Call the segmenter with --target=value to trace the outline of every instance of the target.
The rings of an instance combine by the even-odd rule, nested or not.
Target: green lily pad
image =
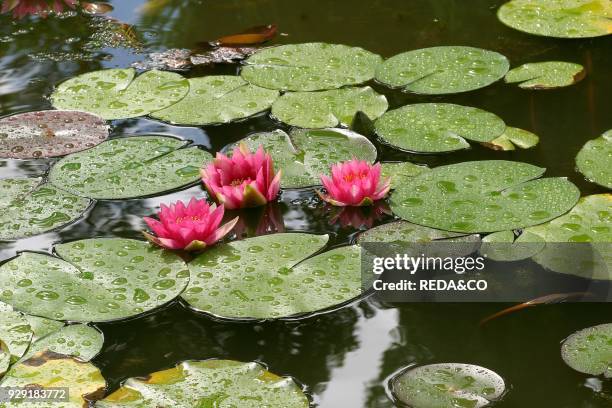
[[[153,373],[144,378],[132,378],[127,380],[122,387],[102,400],[96,403],[96,407],[105,408],[125,407],[146,408],[154,406],[198,407],[283,408],[306,408],[310,406],[309,400],[292,378],[278,376],[265,369],[261,364],[255,362],[247,363],[229,360],[208,360],[206,361],[186,361],[173,368]]]
[[[0,340],[0,379],[7,372],[10,366],[11,362],[11,356],[9,352],[5,350],[5,345]]]
[[[193,78],[189,79],[190,90],[186,97],[174,104],[151,114],[151,116],[174,124],[187,125],[205,125],[226,123],[251,116],[270,108],[279,95],[278,91],[263,88],[249,84],[239,76],[205,76],[207,77]]]
[[[385,96],[379,94],[369,87],[361,88],[345,88],[319,92],[294,92],[283,94],[272,106],[272,116],[280,121],[290,125],[306,128],[322,128],[343,125],[347,126],[351,124],[356,113],[363,112],[372,120],[382,115],[389,107]]]
[[[324,247],[329,237],[300,233],[285,233],[255,237],[215,246],[199,256],[188,265],[193,276],[183,297],[193,309],[224,318],[253,319],[274,319],[315,312],[339,305],[360,295],[361,291],[360,252],[356,246],[342,247],[308,258]]]
[[[454,238],[463,236],[466,234],[440,230],[403,221],[396,221],[372,228],[361,233],[358,238],[358,243],[368,242],[377,243],[382,243],[405,242],[411,243],[418,242],[430,242],[436,240]]]
[[[240,141],[248,146],[252,150],[256,149],[261,145],[269,152],[274,162],[275,168],[282,170],[281,184],[283,188],[300,188],[320,185],[320,175],[329,173],[332,164],[356,158],[374,163],[377,155],[375,146],[366,138],[354,132],[343,129],[295,129],[288,135],[279,129],[271,132],[253,134]],[[225,149],[230,150],[234,148],[235,143]]]
[[[84,322],[109,321],[138,315],[170,302],[184,290],[189,279],[189,274],[183,261],[173,253],[155,248],[145,242],[126,239],[89,239],[54,246],[55,251],[61,259],[44,254],[25,252],[0,267],[0,285],[5,289],[0,295],[0,300],[11,305],[17,310],[51,319]]]
[[[0,157],[7,158],[23,159],[61,156],[90,148],[107,139],[109,132],[109,128],[101,117],[86,112],[50,110],[46,111],[28,112],[10,116],[0,119]]]
[[[409,162],[386,162],[381,164],[381,178],[391,178],[391,188],[394,189],[408,180],[428,170],[426,166],[416,164]]]
[[[564,38],[585,38],[603,36],[612,33],[612,3],[608,0],[512,0],[501,6],[497,14],[500,21],[506,25],[517,30],[541,36]]]
[[[186,147],[188,143],[175,138],[158,136],[139,136],[126,138],[112,139],[86,151],[67,156],[56,163],[48,174],[50,182],[76,195],[98,199],[123,199],[155,195],[193,183],[200,179],[199,171],[202,165],[213,159],[209,153],[194,146]]]
[[[179,74],[163,71],[152,70],[135,77],[137,71],[131,69],[111,69],[89,72],[68,80],[58,85],[51,97],[51,101],[54,107],[58,109],[88,111],[108,120],[130,118],[146,115],[165,108],[181,100],[189,92],[189,82]]]
[[[505,391],[506,387],[504,380],[496,373],[486,368],[469,364],[445,363],[443,364],[434,364],[409,368],[390,380],[390,389],[397,400],[413,408],[455,408],[459,407],[472,408],[478,408],[487,406],[501,398]]]
[[[0,314],[0,341],[5,345],[12,360],[16,360],[22,357],[29,347],[32,337],[32,331],[27,320],[19,313],[15,311],[2,311]]]
[[[95,328],[82,324],[76,324],[63,327],[56,331],[37,341],[33,342],[23,359],[27,359],[40,352],[47,350],[64,355],[76,357],[82,361],[90,361],[101,351],[104,340],[103,334]]]
[[[513,261],[517,261],[530,258],[543,250],[545,246],[545,242],[529,232],[525,232],[517,238],[513,231],[499,231],[485,236],[482,240],[482,244],[479,250],[480,254],[492,260],[508,262]]]
[[[489,142],[483,143],[486,146],[496,150],[510,151],[515,149],[516,146],[523,149],[527,149],[533,147],[539,143],[539,137],[531,132],[518,128],[510,127],[506,127],[504,133],[500,136]]]
[[[576,158],[577,169],[591,181],[595,183],[608,188],[612,188],[612,166],[610,166],[610,160],[612,156],[612,130],[609,130],[600,137],[586,143],[581,149]]]
[[[477,108],[445,103],[425,103],[409,105],[387,112],[375,122],[376,132],[384,142],[398,149],[414,152],[429,153],[449,152],[468,148],[469,144],[465,139],[478,142],[490,142],[504,133],[506,126],[503,120],[494,114]]]
[[[321,43],[305,43],[285,45],[261,49],[249,57],[241,71],[241,76],[250,83],[264,88],[291,91],[310,91],[334,89],[347,85],[354,85],[363,83],[373,78],[377,66],[383,61],[380,56],[358,47],[352,47],[344,45]]]
[[[568,86],[580,81],[584,78],[586,74],[582,65],[568,62],[548,61],[549,62],[528,63],[520,66],[509,71],[505,77],[505,82],[510,83],[519,83],[519,87],[526,89],[548,89]]]
[[[64,324],[63,322],[31,315],[26,314],[22,316],[28,321],[28,322],[33,333],[32,342],[35,342],[42,338],[63,328]]]
[[[605,378],[612,378],[612,323],[608,323],[587,328],[579,331],[569,336],[563,343],[561,349],[561,354],[565,363],[573,369],[582,373],[593,375],[604,375]]]
[[[496,52],[478,48],[459,46],[440,46],[405,52],[391,57],[378,67],[376,74],[376,80],[394,88],[400,87],[407,91],[422,94],[445,94],[463,92],[482,88],[504,77],[509,68],[509,62],[506,57]]]
[[[0,180],[0,240],[12,240],[44,233],[66,225],[78,219],[90,205],[90,200],[72,194],[61,190],[47,183],[41,183],[41,178],[10,178]]]
[[[538,178],[544,173],[545,169],[519,162],[490,160],[486,161],[466,162],[438,167],[413,178],[397,188],[391,197],[391,208],[395,214],[408,221],[421,225],[444,230],[471,233],[510,230],[540,224],[560,216],[572,208],[579,199],[580,193],[576,186],[564,178]]]

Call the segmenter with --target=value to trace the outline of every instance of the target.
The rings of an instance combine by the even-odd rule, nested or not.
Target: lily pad
[[[564,38],[585,38],[603,36],[612,33],[612,3],[608,0],[512,0],[501,6],[497,14],[500,21],[506,25],[517,30],[541,36]]]
[[[372,228],[361,233],[358,238],[358,243],[371,242],[371,243],[416,242],[430,242],[436,240],[454,238],[463,236],[466,234],[440,230],[403,221],[396,221]]]
[[[506,126],[503,120],[494,114],[477,108],[445,103],[425,103],[409,105],[388,112],[376,121],[375,126],[376,132],[384,142],[398,149],[414,152],[429,153],[449,152],[468,148],[469,144],[466,139],[478,142],[490,142],[504,133]]]
[[[104,340],[103,334],[95,328],[82,324],[65,326],[41,339],[32,343],[23,359],[27,359],[40,352],[47,350],[64,355],[76,357],[82,361],[90,361],[101,351]]]
[[[361,294],[360,252],[356,246],[341,247],[309,258],[324,247],[328,239],[326,235],[321,236],[299,233],[284,233],[255,237],[215,246],[199,256],[188,265],[193,276],[183,297],[193,309],[224,318],[251,319],[275,319],[315,312],[339,305]]]
[[[189,274],[183,261],[175,254],[155,248],[145,242],[126,239],[89,239],[54,246],[59,258],[37,253],[25,252],[0,267],[0,286],[6,289],[0,294],[0,300],[11,305],[17,310],[51,319],[84,322],[109,321],[139,315],[171,301],[183,291],[189,279]]]
[[[343,129],[295,129],[288,135],[280,130],[264,133],[253,134],[240,141],[253,150],[262,145],[271,155],[276,169],[282,169],[282,176],[281,183],[283,188],[300,188],[320,185],[320,174],[329,174],[331,165],[338,162],[345,161],[355,158],[371,162],[375,161],[377,154],[375,146],[366,138],[354,132]],[[233,149],[234,145],[227,146],[228,150]]]
[[[54,320],[32,315],[25,314],[23,317],[27,320],[33,333],[32,342],[35,342],[42,338],[63,328],[65,323],[58,321]]]
[[[278,46],[263,49],[253,54],[246,60],[241,72],[241,76],[250,83],[265,88],[289,91],[310,91],[334,89],[344,86],[360,84],[373,78],[377,66],[383,61],[380,56],[358,47],[352,47],[344,45],[321,43],[305,43]]]
[[[404,52],[390,58],[377,68],[376,80],[394,88],[400,87],[406,91],[422,94],[445,94],[463,92],[482,88],[504,77],[509,68],[509,62],[506,57],[496,52],[478,48],[459,46],[440,46]]]
[[[270,108],[279,95],[277,91],[263,88],[249,84],[239,76],[207,76],[205,77],[189,79],[190,90],[186,97],[171,106],[151,114],[151,116],[174,124],[187,125],[205,125],[227,123],[239,119],[243,119]]]
[[[174,368],[149,374],[146,378],[132,378],[127,380],[121,388],[96,403],[96,407],[105,408],[125,407],[148,408],[153,406],[166,407],[226,407],[257,408],[261,407],[274,408],[306,408],[310,406],[309,400],[296,383],[290,377],[281,377],[268,371],[260,364],[255,362],[247,363],[229,360],[209,360],[205,361],[186,361]]]
[[[609,130],[600,137],[590,141],[583,146],[576,157],[576,162],[578,170],[583,174],[591,181],[602,186],[612,189],[612,166],[610,166],[612,155],[612,130]]]
[[[27,320],[19,313],[15,311],[2,311],[0,314],[0,342],[6,346],[7,350],[10,355],[12,360],[16,360],[22,357],[28,348],[32,338],[32,331]]]
[[[579,331],[569,336],[563,343],[561,349],[561,355],[566,364],[573,369],[582,373],[593,375],[602,375],[607,378],[612,378],[612,323],[608,323],[587,328]]]
[[[516,237],[513,231],[499,231],[488,235],[483,238],[479,252],[484,256],[491,260],[508,262],[513,261],[517,261],[530,258],[543,250],[545,246],[545,242],[533,234],[526,232]]]
[[[165,108],[183,99],[189,90],[189,81],[178,74],[164,71],[151,70],[135,77],[136,71],[131,69],[108,69],[86,73],[61,83],[55,90],[51,96],[51,101],[54,107],[58,109],[87,111],[94,113],[107,120],[131,118],[146,115]]]
[[[452,408],[461,407],[478,408],[487,406],[501,398],[505,391],[506,386],[504,380],[496,373],[486,368],[469,364],[446,363],[442,364],[434,364],[409,368],[390,380],[391,392],[400,402],[414,408]]]
[[[527,63],[511,70],[505,75],[505,82],[510,83],[519,83],[519,87],[526,89],[548,89],[568,86],[580,81],[584,78],[586,74],[582,65],[568,62],[550,61],[549,62]]]
[[[490,160],[484,161],[466,162],[438,167],[415,177],[396,189],[391,198],[391,207],[394,213],[404,219],[413,223],[443,230],[470,233],[510,230],[544,223],[563,214],[572,208],[579,199],[580,193],[576,186],[564,178],[538,178],[544,173],[545,169],[519,162]]]
[[[409,162],[386,162],[381,164],[381,178],[391,178],[391,188],[394,189],[408,180],[428,170],[426,166],[416,164]]]
[[[101,117],[85,112],[51,110],[47,111],[29,112],[10,116],[0,119],[0,157],[20,159],[61,156],[90,148],[106,140],[108,136],[109,128]]]
[[[360,88],[345,88],[319,92],[297,92],[287,93],[280,97],[272,106],[272,116],[289,125],[307,128],[317,128],[334,127],[340,125],[350,126],[356,113],[360,111],[364,113],[372,120],[382,115],[389,107],[385,96],[379,94],[369,87]]]
[[[42,183],[40,178],[11,178],[0,180],[0,240],[14,240],[20,238],[32,236],[53,230],[68,224],[78,219],[90,205],[90,200],[72,194],[61,190],[47,183]]]
[[[122,199],[155,195],[199,181],[199,170],[203,164],[213,159],[209,153],[194,146],[187,146],[187,142],[175,138],[159,136],[138,136],[109,140],[91,149],[65,157],[54,165],[49,174],[50,182],[76,195],[98,199]]]
[[[500,136],[489,142],[483,143],[484,145],[493,149],[494,150],[502,150],[506,151],[515,150],[516,146],[523,149],[527,149],[533,147],[539,143],[539,137],[531,132],[518,128],[510,127],[506,127],[504,133]]]

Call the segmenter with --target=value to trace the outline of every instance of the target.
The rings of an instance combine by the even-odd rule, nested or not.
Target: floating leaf
[[[458,46],[441,46],[415,50],[399,54],[388,59],[378,67],[376,74],[376,80],[392,87],[400,87],[407,91],[423,94],[443,94],[463,92],[477,89],[487,86],[503,77],[509,69],[509,63],[506,57],[498,53],[478,48]]]
[[[579,331],[569,336],[563,343],[561,349],[561,355],[566,364],[573,369],[582,373],[593,375],[604,375],[605,378],[612,378],[612,323],[608,323],[587,328]]]
[[[206,361],[186,361],[174,368],[153,373],[144,378],[132,378],[127,380],[122,387],[95,405],[101,408],[130,407],[141,408],[174,406],[179,407],[198,407],[283,408],[306,408],[310,406],[308,399],[297,384],[290,377],[280,377],[268,371],[260,364],[255,362],[249,363],[227,360],[208,360]]]
[[[582,65],[573,63],[554,61],[549,62],[529,63],[520,66],[509,71],[505,77],[505,82],[510,83],[515,83],[519,82],[519,87],[526,89],[548,89],[568,86],[580,81],[584,78],[586,74]]]
[[[344,45],[321,43],[305,43],[278,46],[262,49],[251,56],[246,60],[241,72],[243,78],[253,84],[264,88],[293,91],[309,91],[333,89],[348,85],[360,84],[373,78],[377,66],[383,61],[380,56],[358,47],[352,47]]]
[[[6,350],[14,361],[22,357],[28,348],[32,338],[32,331],[27,320],[19,313],[15,311],[2,311],[0,314],[0,342],[6,347]]]
[[[511,28],[532,34],[550,37],[567,38],[583,38],[603,36],[612,33],[612,3],[608,0],[512,0],[501,6],[497,14],[500,21]]]
[[[99,353],[102,348],[104,340],[103,334],[96,329],[83,324],[76,324],[63,327],[56,331],[35,342],[33,342],[23,359],[27,359],[40,352],[47,350],[64,355],[76,357],[83,361],[90,361]]]
[[[377,93],[369,87],[361,88],[345,88],[319,92],[294,92],[283,94],[272,106],[272,116],[289,125],[307,128],[317,128],[334,127],[340,125],[350,125],[357,112],[363,112],[371,119],[375,119],[382,115],[388,108],[386,97]]]
[[[35,342],[44,337],[48,335],[61,329],[64,327],[64,323],[59,321],[54,320],[31,315],[25,314],[24,317],[28,322],[33,333],[32,342]]]
[[[382,169],[381,176],[383,178],[391,177],[391,188],[394,189],[408,180],[428,170],[426,166],[419,165],[409,162],[388,162],[380,164]]]
[[[448,152],[468,148],[469,144],[465,139],[480,142],[490,142],[504,133],[506,126],[503,120],[494,114],[477,108],[445,103],[425,103],[409,105],[387,112],[375,122],[376,132],[384,141],[394,147],[404,150],[415,152],[429,153]]]
[[[61,259],[44,254],[25,252],[0,267],[0,285],[5,289],[0,295],[0,300],[23,312],[53,319],[80,322],[107,321],[131,317],[148,311],[167,303],[177,297],[187,285],[189,274],[183,261],[176,254],[154,248],[145,242],[126,239],[89,239],[54,246],[55,251]]]
[[[11,363],[11,356],[9,352],[5,350],[5,345],[0,340],[0,379],[4,375],[9,368]]]
[[[50,182],[76,195],[98,199],[121,199],[154,195],[185,186],[199,180],[199,170],[203,164],[211,160],[209,153],[194,146],[184,148],[188,143],[175,138],[158,136],[138,136],[126,138],[112,139],[86,151],[70,155],[57,162],[52,168],[49,174]]]
[[[506,151],[515,150],[515,145],[523,149],[527,149],[533,147],[539,143],[539,137],[531,132],[518,128],[510,127],[506,127],[504,133],[500,136],[488,142],[483,143],[486,147],[490,147],[494,150],[501,150]]]
[[[329,237],[298,233],[259,236],[212,247],[188,265],[193,277],[183,297],[194,309],[224,318],[255,319],[274,319],[315,312],[339,305],[360,295],[361,291],[360,252],[356,246],[342,247],[308,258],[324,247]]]
[[[277,33],[277,27],[274,23],[269,25],[255,26],[236,34],[221,37],[212,43],[215,45],[228,46],[246,45],[261,44],[274,38]]]
[[[0,119],[0,157],[22,159],[60,156],[88,149],[104,141],[108,136],[108,128],[103,119],[95,115],[84,112],[51,110],[47,111],[29,112],[10,116]]]
[[[533,234],[526,232],[516,238],[513,231],[499,231],[488,235],[483,238],[480,253],[484,256],[491,260],[508,262],[521,260],[529,258],[537,254],[545,247],[545,243]]]
[[[434,364],[409,368],[390,380],[390,387],[393,394],[400,402],[414,408],[455,408],[459,407],[472,408],[478,408],[487,406],[501,397],[505,391],[505,382],[498,374],[486,368],[469,364],[445,363],[443,364]]]
[[[249,84],[241,78],[236,76],[208,76],[189,79],[190,90],[186,97],[177,103],[165,109],[152,113],[152,117],[180,125],[204,125],[224,123],[245,118],[269,109],[278,96],[278,92]]]
[[[277,170],[282,169],[282,177],[281,182],[283,188],[300,188],[320,185],[320,175],[329,173],[332,164],[354,158],[371,162],[376,159],[376,149],[368,139],[360,135],[345,129],[295,129],[288,135],[280,130],[264,133],[256,133],[240,141],[253,150],[262,145],[271,155]],[[236,145],[230,145],[226,149],[231,149]]]
[[[108,120],[128,118],[142,116],[165,108],[181,100],[189,92],[189,82],[179,74],[154,70],[146,72],[135,78],[135,69],[110,69],[90,72],[68,80],[60,84],[52,94],[51,99],[53,106],[59,109],[76,110],[82,110],[94,113]]]
[[[48,183],[41,183],[40,178],[9,178],[11,179],[0,179],[0,240],[11,240],[40,234],[60,227],[72,222],[80,217],[90,204],[89,200],[58,189]]]
[[[608,188],[612,188],[612,167],[610,163],[612,155],[612,130],[609,130],[600,137],[587,142],[580,150],[576,158],[577,169],[591,181],[595,183]]]
[[[374,243],[383,243],[406,242],[410,243],[417,242],[427,242],[444,239],[454,238],[463,236],[466,234],[439,230],[403,221],[396,221],[390,223],[384,224],[365,231],[359,235],[358,240],[360,244],[365,242]]]
[[[391,197],[391,206],[394,213],[407,221],[444,230],[470,233],[509,230],[540,224],[560,216],[573,207],[578,200],[580,193],[576,186],[564,178],[550,178],[536,179],[544,173],[545,169],[519,162],[493,160],[468,162],[438,167],[415,177],[397,188]]]

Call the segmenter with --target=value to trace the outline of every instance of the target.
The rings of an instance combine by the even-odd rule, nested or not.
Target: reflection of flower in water
[[[52,12],[59,13],[63,12],[66,7],[73,9],[77,5],[77,0],[4,0],[2,3],[2,7],[0,11],[3,13],[12,12],[14,18],[22,18],[28,15],[35,15],[46,16]]]
[[[285,225],[280,205],[276,203],[269,203],[268,205],[260,207],[232,212],[232,216],[239,216],[239,220],[235,226],[233,231],[238,239],[276,233],[280,233],[285,232]]]
[[[392,213],[387,202],[382,200],[380,201],[376,201],[372,206],[352,207],[339,207],[331,205],[326,205],[325,210],[331,214],[330,223],[333,225],[338,224],[343,228],[349,227],[357,229],[366,228],[372,228],[377,221],[381,220],[386,216],[392,215]]]

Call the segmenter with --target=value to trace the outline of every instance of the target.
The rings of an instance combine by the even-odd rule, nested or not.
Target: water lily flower
[[[22,18],[28,15],[38,15],[45,16],[50,12],[61,13],[67,7],[74,9],[78,2],[77,0],[3,0],[0,12],[3,13],[12,12],[14,18]]]
[[[149,217],[143,217],[146,223],[157,236],[143,232],[146,239],[159,246],[168,249],[183,249],[189,251],[200,251],[218,241],[230,232],[238,221],[238,216],[220,227],[224,212],[224,206],[209,205],[205,199],[197,200],[194,196],[186,206],[182,201],[178,201],[168,206],[162,204],[158,214],[159,221]]]
[[[244,208],[260,206],[274,200],[279,195],[281,172],[275,173],[272,160],[269,154],[264,151],[263,146],[259,147],[255,153],[251,153],[246,144],[241,144],[233,150],[231,158],[219,153],[211,164],[201,170],[202,180],[211,196],[219,203],[224,205],[228,209]]]
[[[361,161],[354,159],[349,161],[332,165],[331,170],[332,178],[325,175],[320,176],[323,185],[327,191],[327,195],[318,191],[319,196],[325,201],[336,206],[362,206],[371,205],[376,201],[384,198],[388,193],[390,189],[390,179],[381,180],[381,167],[379,163],[372,165],[365,161]]]

